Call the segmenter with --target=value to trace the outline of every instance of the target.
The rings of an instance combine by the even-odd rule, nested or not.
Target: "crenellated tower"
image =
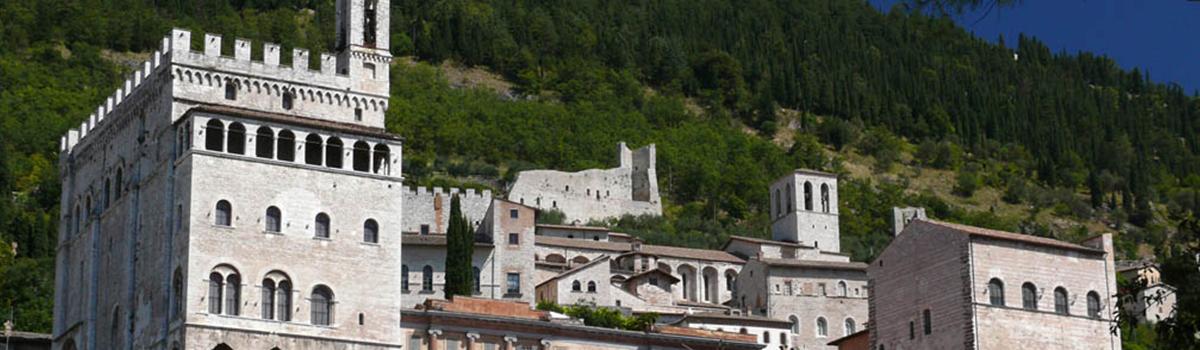
[[[390,22],[389,0],[338,0],[336,5],[338,13],[337,22],[338,72],[349,76],[355,83],[354,88],[367,93],[387,96],[389,87],[388,68],[391,61],[389,28]]]

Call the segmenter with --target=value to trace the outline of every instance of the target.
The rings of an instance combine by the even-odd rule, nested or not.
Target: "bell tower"
[[[392,59],[390,52],[390,7],[389,0],[337,0],[337,73],[348,76],[352,82],[352,89],[385,97],[389,95],[389,65]]]

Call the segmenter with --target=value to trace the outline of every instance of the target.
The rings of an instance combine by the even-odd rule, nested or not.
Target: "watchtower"
[[[772,230],[773,240],[809,244],[823,251],[840,252],[840,240],[837,198],[837,176],[830,173],[801,169],[779,178],[770,187]]]

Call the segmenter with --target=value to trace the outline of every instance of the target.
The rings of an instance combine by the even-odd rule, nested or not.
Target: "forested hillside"
[[[405,171],[413,182],[501,187],[518,170],[539,167],[575,169],[612,165],[615,143],[659,144],[659,178],[667,205],[665,218],[625,218],[612,224],[652,241],[716,248],[729,234],[766,236],[767,183],[792,168],[807,167],[843,173],[841,192],[843,246],[857,259],[869,259],[888,242],[891,205],[926,205],[937,218],[1068,239],[1116,227],[1124,253],[1132,257],[1139,246],[1168,244],[1173,223],[1195,212],[1200,202],[1200,101],[1174,85],[1152,82],[1147,73],[1120,70],[1110,59],[1088,54],[1055,54],[1034,38],[1006,38],[1000,46],[972,36],[947,19],[896,11],[881,13],[863,2],[830,0],[446,1],[392,1],[392,53],[399,58],[392,71],[393,93],[387,128],[406,137]],[[283,44],[285,53],[295,46],[330,52],[333,38],[333,0],[41,0],[0,2],[0,193],[11,194],[0,199],[0,241],[18,244],[17,255],[0,252],[0,315],[16,309],[18,329],[48,332],[58,211],[57,138],[84,118],[123,78],[138,55],[154,49],[171,26]],[[489,71],[512,83],[511,91],[498,92],[449,81],[438,66],[444,60]],[[922,181],[952,183],[952,193],[931,193]]]

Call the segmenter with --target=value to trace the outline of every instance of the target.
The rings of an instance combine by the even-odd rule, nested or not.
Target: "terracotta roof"
[[[842,262],[820,261],[788,259],[761,258],[760,261],[770,266],[796,267],[818,269],[846,270],[863,271],[867,270],[868,264],[860,262]]]
[[[608,228],[603,227],[587,226],[564,225],[550,224],[537,224],[536,227],[539,228],[564,229],[567,230],[592,231],[600,231],[605,232],[609,231]]]
[[[674,282],[675,281],[680,281],[680,279],[665,271],[660,268],[655,268],[638,273],[628,277],[627,281],[634,281],[643,277],[648,276],[652,274],[658,274],[663,275],[667,277]]]
[[[719,309],[728,309],[730,308],[724,305],[695,301],[683,300],[679,300],[674,303],[678,306],[702,307],[706,308]]]
[[[603,255],[593,260],[561,273],[555,276],[550,278],[543,282],[538,284],[539,287],[548,283],[555,281],[573,274],[595,265],[601,262],[605,262],[609,261],[609,256]]]
[[[482,298],[455,296],[451,300],[437,299],[428,299],[422,304],[417,305],[418,310],[430,310],[487,315],[501,315],[507,317],[538,320],[549,320],[549,312],[531,309],[528,303]]]
[[[402,234],[402,244],[407,245],[434,246],[445,246],[447,243],[447,236],[440,234],[430,234],[426,235],[412,234]],[[494,245],[486,242],[480,242],[476,241],[474,245],[479,246],[490,247]]]
[[[757,342],[758,336],[751,334],[744,334],[728,332],[682,327],[662,325],[656,325],[654,328],[658,333],[697,337],[708,338],[714,338],[724,340],[753,343]]]
[[[1105,254],[1105,251],[1072,243],[1036,236],[1002,231],[932,220],[922,220],[918,219],[913,221],[905,231],[909,229],[944,229],[954,232],[966,234],[971,236],[1019,242],[1087,253],[1100,254]]]
[[[868,330],[864,329],[854,333],[835,340],[828,343],[827,345],[832,346],[836,346],[842,343],[855,339],[855,338],[868,336],[869,334]]]
[[[719,250],[714,250],[698,249],[678,247],[655,245],[647,245],[643,244],[640,251],[644,252],[661,256],[716,261],[735,263],[744,263],[744,260],[727,252]]]
[[[316,119],[292,115],[259,111],[242,108],[187,101],[198,103],[197,107],[193,107],[186,112],[184,116],[199,112],[211,113],[272,122],[284,123],[325,130],[332,130],[354,134],[369,136],[383,139],[400,141],[404,139],[383,129],[356,124]]]
[[[800,248],[814,248],[814,247],[806,245],[800,243],[780,241],[770,240],[766,239],[742,236],[732,235],[722,248],[723,249],[727,247],[732,241],[736,240],[759,244],[763,244],[784,246]]]
[[[618,252],[630,251],[632,246],[628,243],[620,242],[596,241],[580,239],[575,239],[549,236],[537,235],[535,238],[535,244],[563,247],[584,249],[603,250]]]

